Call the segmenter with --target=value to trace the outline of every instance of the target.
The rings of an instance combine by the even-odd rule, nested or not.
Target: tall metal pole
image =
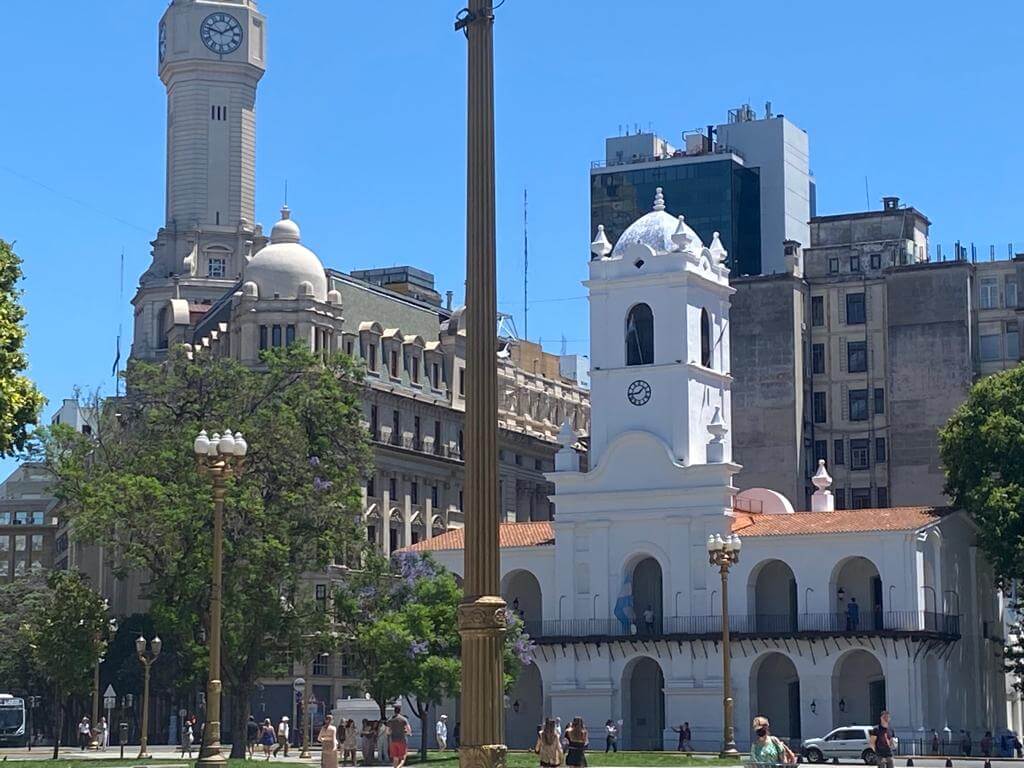
[[[499,768],[505,765],[503,690],[503,638],[506,627],[506,605],[499,595],[497,432],[495,186],[494,166],[493,19],[492,0],[471,0],[455,26],[465,30],[468,41],[467,202],[467,255],[466,306],[467,360],[465,486],[465,566],[464,599],[459,608],[459,628],[462,639],[462,724],[460,744],[460,765],[464,768]]]
[[[212,478],[214,503],[212,568],[210,610],[209,674],[207,693],[207,720],[203,733],[203,742],[197,764],[198,768],[219,768],[227,763],[221,751],[220,739],[221,733],[221,647],[223,536],[223,511],[225,492],[225,474],[228,470],[226,462],[220,466],[210,467],[210,473]]]
[[[137,759],[146,759],[152,756],[147,753],[148,745],[149,696],[150,670],[151,662],[140,656],[142,662],[144,667],[144,687],[142,707],[143,708],[140,741],[140,751]]]
[[[98,749],[100,745],[99,741],[101,737],[98,729],[99,711],[100,659],[97,659],[94,669],[94,676],[92,696],[91,731],[89,745],[89,749]]]
[[[728,598],[728,574],[731,561],[727,559],[720,564],[720,570],[722,585],[722,624],[723,646],[723,747],[720,757],[732,757],[738,755],[738,751],[735,741],[734,716],[734,704],[731,687],[731,653]]]

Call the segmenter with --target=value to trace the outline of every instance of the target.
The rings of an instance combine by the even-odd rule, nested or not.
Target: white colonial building
[[[627,229],[613,248],[599,229],[590,266],[592,401],[589,470],[582,472],[573,434],[566,426],[550,479],[554,484],[554,520],[501,525],[503,595],[537,642],[537,664],[527,667],[509,697],[507,739],[513,747],[531,743],[542,716],[582,716],[594,727],[621,718],[623,745],[634,749],[675,745],[673,727],[689,721],[697,746],[718,747],[722,721],[722,581],[705,548],[709,536],[739,534],[742,554],[727,578],[737,740],[748,743],[750,721],[756,713],[769,716],[776,734],[793,739],[823,735],[836,725],[872,723],[887,706],[898,734],[908,741],[936,730],[966,728],[978,735],[1006,724],[1005,685],[1001,670],[1001,610],[989,567],[976,548],[974,524],[956,510],[924,507],[835,511],[824,464],[819,467],[811,511],[797,512],[786,498],[766,488],[737,492],[731,480],[741,467],[732,462],[729,331],[730,285],[719,240],[706,247],[682,218],[669,215],[659,190],[653,210]],[[463,531],[455,530],[416,545],[461,574]]]

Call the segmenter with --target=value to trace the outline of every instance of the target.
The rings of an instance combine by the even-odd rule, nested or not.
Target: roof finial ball
[[[653,208],[654,211],[665,211],[665,206],[663,192],[663,187],[657,187],[656,189]]]
[[[605,258],[612,250],[612,246],[606,235],[604,225],[598,225],[597,234],[594,240],[591,244],[591,252],[595,258]]]
[[[817,471],[811,480],[817,490],[812,494],[811,501],[812,511],[817,512],[834,511],[835,507],[833,494],[828,489],[832,482],[832,478],[827,472],[824,459],[819,459]]]

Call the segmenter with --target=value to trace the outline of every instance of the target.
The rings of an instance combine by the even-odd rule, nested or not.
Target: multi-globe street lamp
[[[162,642],[159,636],[154,636],[148,644],[150,652],[147,656],[147,639],[141,635],[135,641],[135,648],[137,656],[144,669],[144,684],[142,704],[142,719],[140,739],[140,748],[138,759],[147,759],[151,756],[147,753],[148,743],[149,686],[150,682],[150,668],[161,652]]]
[[[722,584],[721,592],[722,612],[723,682],[723,747],[720,753],[720,757],[734,757],[739,754],[735,740],[734,716],[730,672],[731,661],[728,601],[728,575],[730,567],[739,561],[741,542],[739,536],[729,535],[723,539],[720,535],[711,535],[706,542],[710,565],[719,567]]]
[[[207,693],[207,718],[197,768],[221,768],[227,763],[220,746],[221,723],[221,696],[222,684],[220,679],[223,547],[223,509],[228,480],[242,473],[248,446],[241,433],[232,434],[228,429],[222,435],[215,432],[210,438],[203,429],[194,442],[198,471],[211,480],[214,500],[212,569],[209,622],[209,675]]]

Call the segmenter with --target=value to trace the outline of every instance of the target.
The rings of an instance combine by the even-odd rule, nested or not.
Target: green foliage
[[[119,576],[139,570],[147,574],[142,593],[150,600],[152,621],[190,680],[204,679],[212,545],[212,495],[209,481],[197,472],[192,445],[200,428],[241,430],[250,446],[243,475],[229,484],[225,507],[223,650],[223,676],[234,705],[233,733],[243,735],[249,697],[259,676],[289,674],[291,660],[304,659],[329,637],[327,616],[317,608],[304,574],[321,571],[334,560],[356,556],[366,537],[356,529],[361,503],[359,489],[370,453],[361,427],[358,374],[349,359],[340,355],[325,361],[296,347],[266,352],[263,370],[253,371],[229,359],[190,358],[174,349],[162,365],[133,362],[126,373],[126,398],[98,403],[100,418],[91,437],[60,427],[39,430],[35,451],[57,476],[56,491],[79,539],[106,546]]]
[[[27,360],[23,348],[26,333],[22,325],[26,310],[18,303],[21,293],[16,287],[22,276],[20,265],[21,261],[7,242],[0,240],[0,457],[11,454],[22,449],[28,437],[28,428],[35,423],[45,400],[30,380],[21,373],[27,368]]]
[[[940,432],[940,454],[946,473],[946,492],[956,506],[965,510],[978,526],[977,541],[994,569],[998,582],[1011,597],[1018,616],[1024,608],[1019,586],[1024,576],[1024,365],[983,378],[973,386],[967,400],[960,406]],[[1019,677],[1024,674],[1024,648],[1018,642],[1006,648],[1004,655],[1007,668]],[[1024,638],[1024,626],[1019,623],[1008,632],[1009,637]]]
[[[43,680],[34,663],[27,627],[30,621],[43,614],[44,610],[52,604],[52,596],[45,579],[38,573],[0,585],[0,680],[5,692],[17,695],[27,695],[38,691]]]

